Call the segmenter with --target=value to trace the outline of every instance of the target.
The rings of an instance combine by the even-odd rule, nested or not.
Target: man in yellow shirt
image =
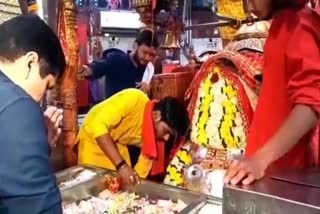
[[[125,89],[93,107],[86,116],[79,131],[78,138],[78,163],[95,166],[118,171],[122,180],[125,185],[135,184],[141,178],[145,178],[150,174],[155,175],[164,172],[165,167],[164,162],[165,158],[164,149],[165,142],[173,135],[183,136],[187,133],[189,125],[189,120],[187,112],[183,105],[177,99],[169,97],[163,99],[159,101],[150,101],[146,95],[141,91],[136,89]],[[142,148],[137,164],[131,169],[130,156],[127,145],[134,145]]]

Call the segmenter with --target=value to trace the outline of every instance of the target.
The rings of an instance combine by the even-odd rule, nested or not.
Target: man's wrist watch
[[[117,172],[118,171],[123,168],[123,167],[127,165],[127,163],[123,160],[117,164],[116,167]]]

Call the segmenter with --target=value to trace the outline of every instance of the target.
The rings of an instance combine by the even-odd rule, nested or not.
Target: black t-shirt
[[[105,88],[106,98],[107,98],[122,90],[130,88],[136,88],[136,82],[141,82],[146,68],[146,66],[142,66],[136,67],[130,58],[129,54],[115,52],[111,53],[97,61],[92,62],[89,66],[90,66],[93,72],[93,78],[95,79],[100,78],[104,75],[106,77],[105,84],[106,90]]]

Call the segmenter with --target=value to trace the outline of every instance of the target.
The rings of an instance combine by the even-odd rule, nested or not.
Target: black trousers
[[[130,159],[132,167],[134,167],[136,164],[138,160],[139,156],[141,152],[141,148],[140,148],[136,146],[128,146],[129,153],[130,155]]]

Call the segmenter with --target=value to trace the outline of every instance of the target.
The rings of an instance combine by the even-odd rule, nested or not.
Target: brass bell
[[[179,40],[176,35],[173,31],[167,31],[167,33],[166,33],[164,42],[161,46],[162,49],[179,49],[181,48]]]
[[[131,0],[131,5],[133,9],[134,7],[139,14],[140,11],[140,13],[144,11],[146,8],[151,7],[151,0]]]
[[[134,8],[143,7],[151,5],[151,0],[131,0],[132,7]]]

